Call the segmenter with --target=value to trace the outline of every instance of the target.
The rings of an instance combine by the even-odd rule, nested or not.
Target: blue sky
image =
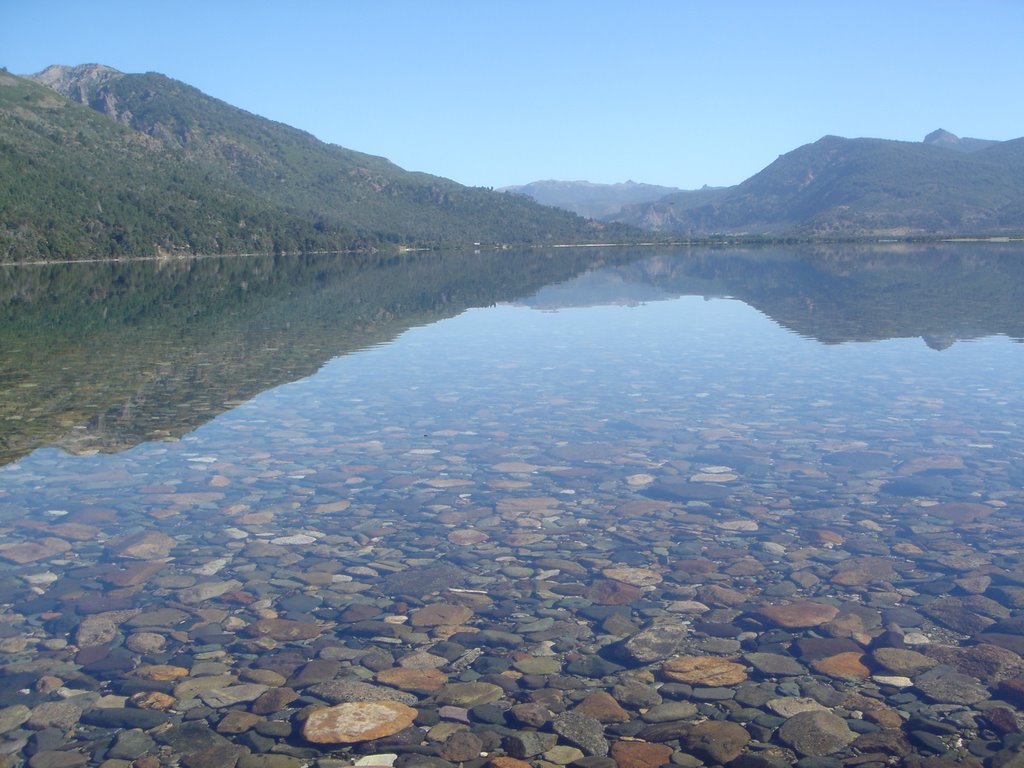
[[[126,72],[158,71],[247,110],[307,130],[323,140],[386,157],[406,168],[446,176],[466,184],[495,187],[544,179],[581,179],[607,183],[632,180],[689,188],[738,183],[788,151],[828,134],[918,141],[939,126],[960,135],[1003,140],[1024,136],[1024,4],[1021,0],[844,2],[597,0],[419,0],[316,2],[112,0],[0,0],[0,64],[21,75],[53,64],[104,63]]]

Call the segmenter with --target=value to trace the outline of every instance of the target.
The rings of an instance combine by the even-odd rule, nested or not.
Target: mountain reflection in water
[[[921,336],[932,349],[946,349],[956,340],[999,334],[1024,338],[1024,264],[1014,247],[986,244],[959,245],[721,250],[569,249],[475,254],[413,254],[400,257],[304,256],[252,257],[124,264],[84,264],[0,269],[0,461],[10,461],[41,445],[58,444],[71,451],[122,450],[143,440],[176,438],[261,391],[313,373],[328,359],[391,340],[408,328],[502,301],[546,308],[647,302],[687,295],[733,296],[804,337],[830,343]]]

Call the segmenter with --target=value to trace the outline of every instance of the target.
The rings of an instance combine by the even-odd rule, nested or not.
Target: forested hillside
[[[923,143],[828,136],[783,155],[760,172],[735,187],[713,191],[713,199],[684,201],[674,195],[652,204],[637,206],[615,219],[658,231],[684,232],[700,238],[717,235],[775,236],[784,235],[810,239],[833,238],[1009,235],[1024,235],[1024,138],[996,143],[975,139],[961,140],[945,132],[934,132]]]
[[[0,190],[0,258],[7,261],[154,255],[163,252],[204,253],[371,249],[393,245],[431,247],[472,243],[494,244],[592,241],[606,236],[610,227],[537,204],[525,198],[461,185],[439,177],[405,171],[386,160],[325,143],[306,133],[240,110],[160,74],[128,75],[94,65],[77,68],[51,67],[32,80],[0,72],[0,172],[6,182]],[[611,231],[625,234],[625,228],[611,224]]]

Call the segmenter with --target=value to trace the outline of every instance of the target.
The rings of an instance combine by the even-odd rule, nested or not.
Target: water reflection
[[[10,461],[41,445],[58,444],[71,451],[120,450],[145,440],[175,438],[261,391],[315,372],[327,359],[391,339],[408,328],[457,314],[467,308],[514,300],[537,308],[635,303],[688,295],[735,296],[802,336],[828,343],[919,336],[933,349],[946,349],[957,340],[1003,334],[1019,339],[1024,335],[1024,266],[1014,248],[979,244],[865,249],[851,246],[829,250],[764,249],[744,251],[569,250],[409,256],[385,259],[309,256],[0,269],[0,461]]]

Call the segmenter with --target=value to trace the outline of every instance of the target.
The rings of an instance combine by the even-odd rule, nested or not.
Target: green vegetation
[[[288,248],[344,248],[357,246],[359,238],[340,227],[318,230],[314,223],[276,210],[246,190],[235,188],[200,166],[186,161],[182,153],[122,126],[35,83],[8,75],[0,79],[0,190],[0,260],[70,259],[152,255],[162,250],[174,252],[272,251]]]
[[[299,130],[252,115],[157,73],[89,78],[99,67],[59,68],[63,94],[31,80],[0,74],[0,261],[149,256],[164,252],[193,254],[372,249],[395,245],[431,247],[479,242],[484,244],[582,242],[629,235],[625,228],[603,225],[539,205],[522,197],[466,187],[435,176],[406,172],[386,160],[324,143]]]
[[[712,199],[669,197],[656,203],[636,207],[615,220],[658,231],[682,232],[697,237],[741,234],[747,237],[791,237],[807,239],[851,239],[867,237],[891,237],[1016,235],[1024,233],[1024,139],[1002,142],[966,141],[970,151],[937,144],[828,137],[783,155],[762,171],[735,187],[711,191]]]

